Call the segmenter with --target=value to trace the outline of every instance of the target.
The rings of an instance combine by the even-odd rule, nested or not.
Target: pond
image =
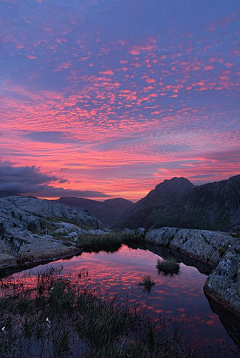
[[[111,252],[104,251],[84,253],[67,260],[58,260],[53,263],[55,267],[63,266],[63,272],[73,277],[84,270],[88,273],[84,278],[91,287],[98,288],[103,294],[106,290],[112,295],[116,294],[120,298],[127,298],[130,305],[135,304],[143,310],[146,314],[151,316],[155,319],[160,316],[165,317],[167,324],[172,325],[176,321],[183,329],[184,335],[188,342],[195,347],[206,347],[214,353],[218,350],[219,345],[236,350],[236,346],[226,330],[239,333],[238,319],[225,311],[208,301],[203,291],[203,286],[209,269],[196,263],[197,268],[189,265],[193,264],[188,258],[178,258],[178,262],[182,261],[177,275],[160,275],[156,266],[158,260],[173,254],[166,249],[148,246],[144,248],[133,248],[123,245],[118,250]],[[142,281],[144,276],[150,276],[155,283],[149,291],[144,290],[143,286],[139,285]],[[34,274],[43,270],[52,263],[35,267],[31,270]],[[15,274],[20,279],[28,280],[28,270]],[[230,322],[233,322],[231,327]]]

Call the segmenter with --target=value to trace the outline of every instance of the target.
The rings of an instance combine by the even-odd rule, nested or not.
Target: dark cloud
[[[49,184],[53,182],[60,183],[64,183],[68,181],[66,179],[60,178],[43,173],[41,173],[40,169],[35,166],[14,167],[3,162],[0,166],[0,191],[6,191],[15,194],[34,195],[40,197],[56,197],[65,196],[88,197],[107,197],[109,196],[101,192],[93,191],[88,191],[65,189],[61,187],[55,187]]]
[[[33,166],[14,167],[8,164],[1,164],[0,167],[0,186],[14,183],[18,183],[20,185],[26,186],[31,185],[29,186],[42,184],[53,181],[57,181],[61,180],[59,178],[55,176],[51,176],[40,172],[39,168],[33,165]]]
[[[42,185],[38,187],[39,191],[38,190],[37,196],[42,197],[52,197],[57,198],[62,196],[81,197],[109,197],[109,195],[100,192],[94,191],[88,191],[90,190],[83,191],[79,190],[65,189],[61,187],[57,188],[47,185]],[[31,193],[26,193],[29,194]]]

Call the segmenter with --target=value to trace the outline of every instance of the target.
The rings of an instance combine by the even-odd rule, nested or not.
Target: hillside
[[[62,197],[57,200],[51,201],[54,203],[59,203],[82,210],[87,210],[98,219],[103,222],[105,226],[109,227],[113,226],[125,211],[134,204],[130,201],[125,199],[119,198],[112,199],[108,199],[102,202],[94,200],[82,198],[70,197]]]
[[[240,229],[240,174],[227,180],[195,186],[186,178],[174,178],[166,180],[158,185],[145,197],[139,201],[127,210],[120,219],[117,225],[120,228],[136,228],[140,227],[151,228],[156,228],[164,226],[169,226],[215,230],[236,230]]]

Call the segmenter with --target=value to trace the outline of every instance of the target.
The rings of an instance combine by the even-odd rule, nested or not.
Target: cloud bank
[[[55,187],[49,183],[55,183],[60,184],[68,182],[64,179],[42,173],[38,167],[32,166],[14,167],[10,165],[0,164],[0,191],[5,191],[14,194],[33,195],[39,197],[52,198],[56,198],[62,196],[89,197],[108,197],[108,195],[97,191],[85,190],[76,190],[66,189],[62,187]]]

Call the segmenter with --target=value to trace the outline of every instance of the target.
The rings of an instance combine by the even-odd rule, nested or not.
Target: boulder
[[[213,299],[240,316],[240,239],[235,239],[235,241],[228,249],[216,268],[207,279],[205,283],[204,288],[205,293],[213,298]]]
[[[100,230],[104,229],[103,224],[89,213],[85,211],[84,212],[77,209],[60,204],[54,204],[49,201],[34,198],[18,196],[10,196],[8,197],[0,198],[0,265],[6,266],[8,261],[12,266],[12,264],[25,261],[33,261],[61,256],[78,251],[75,247],[71,247],[64,239],[76,238],[80,233],[85,233],[90,229]]]
[[[230,235],[226,233],[209,231],[207,230],[189,229],[183,229],[167,227],[164,227],[160,229],[150,230],[145,236],[145,241],[148,243],[153,243],[158,245],[165,246],[178,251],[208,264],[213,267],[216,267],[227,250],[233,244],[236,239]]]

